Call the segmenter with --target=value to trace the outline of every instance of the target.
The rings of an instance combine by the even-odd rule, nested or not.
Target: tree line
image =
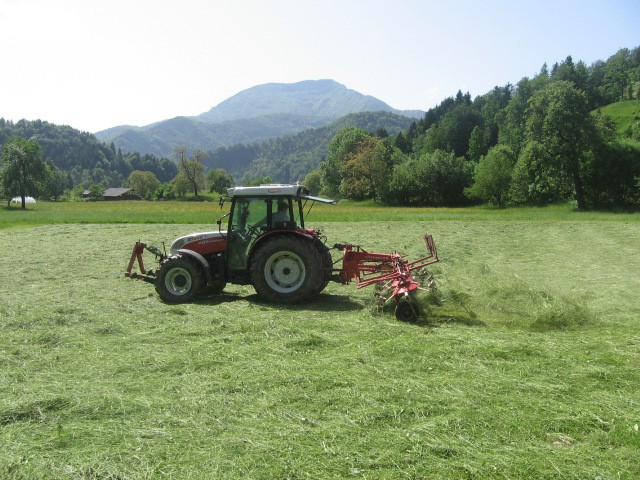
[[[597,62],[588,68],[583,62],[574,63],[570,56],[550,69],[545,65],[533,79],[524,78],[515,86],[496,87],[491,91],[472,100],[470,94],[459,92],[426,113],[423,119],[391,138],[385,138],[360,128],[348,127],[340,131],[329,144],[327,157],[304,180],[325,194],[358,200],[369,198],[389,204],[408,205],[456,206],[484,200],[502,206],[508,203],[541,205],[574,199],[579,209],[633,205],[640,203],[640,121],[620,134],[611,119],[598,112],[599,107],[622,100],[638,101],[640,94],[640,47],[633,50],[622,49],[606,62]]]

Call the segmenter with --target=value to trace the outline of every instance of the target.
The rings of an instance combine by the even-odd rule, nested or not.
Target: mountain
[[[259,144],[239,144],[228,147],[222,147],[209,154],[205,161],[206,168],[223,168],[239,181],[243,178],[271,177],[276,182],[288,183],[302,180],[309,171],[317,167],[328,152],[328,145],[339,130],[348,126],[356,126],[373,133],[383,129],[391,136],[408,129],[415,120],[408,117],[382,111],[354,113],[344,116],[324,126],[303,131],[296,134],[278,137]]]
[[[158,122],[142,127],[118,126],[95,133],[97,138],[108,143],[113,143],[124,151],[134,151],[162,156],[171,156],[174,146],[183,146],[211,151],[220,147],[241,143],[257,143],[280,136],[293,134],[309,129],[326,125],[343,116],[356,112],[379,111],[389,112],[413,118],[419,118],[425,113],[420,111],[398,111],[376,98],[358,93],[332,80],[311,80],[288,84],[266,84],[253,87],[236,94],[205,113],[194,117],[180,117]]]
[[[327,119],[327,123],[350,113],[370,111],[387,111],[414,117],[420,117],[425,113],[415,111],[405,112],[397,111],[382,101],[374,97],[361,94],[344,86],[332,80],[310,80],[289,84],[273,83],[256,86],[245,90],[224,101],[210,110],[195,118],[211,123],[222,123],[227,121],[285,113],[322,118]]]

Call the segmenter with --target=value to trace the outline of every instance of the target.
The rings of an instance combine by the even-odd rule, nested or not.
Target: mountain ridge
[[[140,127],[123,125],[110,128],[94,133],[97,138],[107,143],[111,143],[125,151],[135,151],[162,156],[170,156],[174,147],[179,146],[209,150],[238,143],[256,143],[285,135],[291,135],[309,129],[327,125],[339,118],[352,113],[371,111],[382,111],[417,119],[425,113],[417,110],[396,110],[377,98],[359,93],[333,80],[306,80],[294,83],[269,83],[248,88],[230,97],[208,111],[194,117],[176,117]]]

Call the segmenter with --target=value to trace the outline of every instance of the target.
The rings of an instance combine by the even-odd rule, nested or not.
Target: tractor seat
[[[274,229],[290,230],[294,230],[297,229],[297,223],[294,221],[279,221],[274,223]]]

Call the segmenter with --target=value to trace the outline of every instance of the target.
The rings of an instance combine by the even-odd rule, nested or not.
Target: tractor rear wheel
[[[155,283],[155,287],[156,291],[163,300],[168,303],[181,303],[193,300],[202,290],[204,283],[204,274],[201,268],[189,259],[181,255],[174,255],[162,261],[157,276]]]
[[[331,254],[328,248],[324,244],[320,244],[318,248],[322,261],[323,275],[323,279],[319,286],[319,290],[315,293],[320,293],[328,284],[332,275],[333,261]]]
[[[251,264],[251,279],[254,287],[259,296],[265,300],[280,303],[297,303],[306,301],[321,290],[324,279],[322,259],[320,254],[313,244],[304,238],[292,235],[284,235],[267,239],[254,254]]]

